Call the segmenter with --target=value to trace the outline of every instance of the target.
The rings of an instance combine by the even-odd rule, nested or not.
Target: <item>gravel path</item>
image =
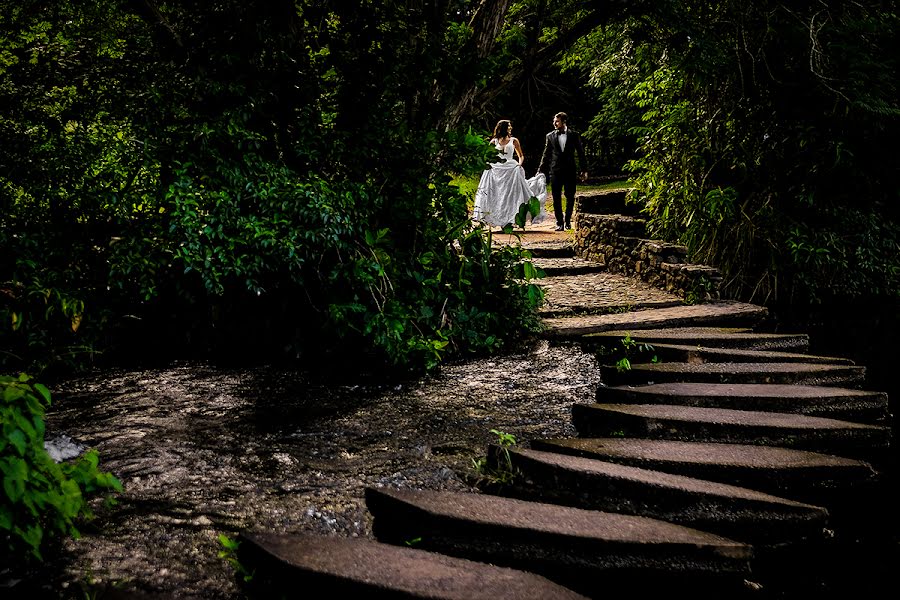
[[[80,582],[90,579],[94,590],[110,586],[181,597],[240,598],[230,567],[217,556],[219,532],[230,536],[243,529],[371,537],[371,520],[362,498],[366,486],[475,491],[471,465],[496,438],[491,429],[512,433],[523,443],[535,438],[575,436],[569,413],[574,402],[590,402],[599,383],[595,358],[572,347],[536,342],[529,352],[450,365],[437,376],[397,387],[323,386],[310,383],[303,374],[271,369],[225,370],[202,364],[179,364],[165,369],[101,374],[61,384],[48,419],[48,437],[64,434],[101,452],[101,467],[118,475],[126,487],[117,506],[104,512],[82,539],[68,543],[56,575],[44,579],[43,592],[52,589],[60,597],[83,597]]]

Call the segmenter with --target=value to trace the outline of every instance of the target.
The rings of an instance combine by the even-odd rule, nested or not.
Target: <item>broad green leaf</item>
[[[25,490],[25,484],[24,480],[12,477],[4,476],[3,483],[4,491],[11,502],[16,503],[22,498]]]
[[[50,403],[51,396],[50,392],[48,388],[42,384],[36,383],[33,387],[41,396],[46,404],[49,405]]]
[[[24,456],[26,452],[27,442],[25,433],[20,429],[17,428],[7,435],[8,442],[18,451],[19,456]]]

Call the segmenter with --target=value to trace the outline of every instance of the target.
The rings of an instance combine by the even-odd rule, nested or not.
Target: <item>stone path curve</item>
[[[544,336],[552,343],[577,343],[601,357],[603,382],[595,403],[572,406],[578,439],[522,440],[515,447],[493,446],[487,450],[493,484],[481,494],[370,489],[366,497],[379,541],[351,547],[341,540],[243,535],[242,561],[262,572],[259,581],[278,589],[293,589],[322,582],[363,593],[420,598],[477,598],[476,588],[495,598],[545,598],[604,597],[612,593],[673,593],[697,598],[778,596],[819,593],[816,572],[840,560],[833,542],[868,518],[891,441],[887,395],[865,388],[865,368],[840,357],[809,356],[807,335],[801,332],[775,334],[765,330],[766,308],[722,300],[688,306],[680,297],[574,256],[572,232],[554,232],[551,225],[530,227],[518,236],[495,236],[495,243],[520,243],[545,272]],[[594,218],[620,219],[621,193],[581,194],[575,217],[590,210]],[[508,585],[511,569],[522,571],[518,585]]]

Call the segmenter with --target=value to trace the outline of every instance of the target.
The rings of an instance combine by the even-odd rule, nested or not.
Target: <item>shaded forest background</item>
[[[467,200],[451,182],[453,177],[477,175],[489,162],[488,134],[497,118],[512,118],[534,170],[554,112],[564,109],[588,141],[591,175],[628,174],[654,235],[687,244],[695,261],[716,265],[726,276],[725,295],[779,307],[814,307],[860,299],[894,307],[900,288],[898,209],[898,15],[895,2],[637,2],[509,1],[171,2],[148,0],[96,0],[89,2],[5,2],[0,24],[0,361],[5,369],[49,373],[132,358],[190,356],[303,360],[326,367],[354,359],[390,372],[424,372],[450,357],[501,350],[520,332],[535,331],[540,292],[531,279],[536,273],[515,249],[491,253],[488,233],[467,219]]]

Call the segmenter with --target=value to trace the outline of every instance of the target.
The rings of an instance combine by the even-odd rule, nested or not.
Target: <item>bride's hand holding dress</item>
[[[540,223],[546,216],[544,205],[546,195],[546,181],[542,173],[526,180],[523,165],[524,157],[519,140],[510,136],[502,139],[493,138],[491,142],[498,150],[500,162],[494,163],[483,172],[475,197],[474,218],[487,224],[501,227],[515,222],[521,204],[529,202],[531,197],[538,197],[541,206],[539,214],[531,216],[531,223]]]

